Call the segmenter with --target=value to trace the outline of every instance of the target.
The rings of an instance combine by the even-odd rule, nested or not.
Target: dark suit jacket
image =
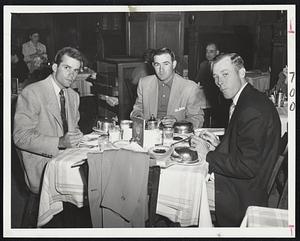
[[[200,82],[201,86],[203,86],[204,91],[206,98],[212,107],[215,107],[218,103],[218,97],[220,92],[218,87],[216,85],[212,75],[211,67],[209,61],[205,60],[206,61],[201,62],[200,67],[195,79],[196,79],[196,82]]]
[[[228,127],[220,144],[214,151],[207,153],[207,160],[209,163],[209,171],[215,173],[215,204],[217,221],[220,226],[239,226],[248,206],[252,205],[263,206],[267,206],[267,183],[277,159],[281,132],[281,125],[279,116],[272,102],[262,93],[253,88],[249,83],[241,93]]]

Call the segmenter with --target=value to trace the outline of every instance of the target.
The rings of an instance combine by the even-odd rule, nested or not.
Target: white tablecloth
[[[288,119],[288,108],[286,107],[278,107],[276,108],[277,110],[280,118],[281,124],[281,132],[282,136],[286,131],[287,133]]]
[[[175,165],[169,167],[161,170],[159,185],[157,208],[156,213],[167,217],[174,222],[179,222],[183,226],[197,225],[200,227],[212,227],[212,225],[208,202],[205,178],[207,174],[208,166],[206,162],[202,164],[193,166]]]
[[[160,178],[157,209],[157,213],[165,216],[175,222],[180,222],[181,226],[198,225],[201,227],[212,227],[208,203],[205,179],[208,168],[207,163],[202,164],[193,166],[174,165],[162,170]],[[53,216],[63,210],[63,202],[70,202],[79,207],[84,206],[88,201],[84,191],[86,185],[81,177],[78,166],[71,168],[74,164],[78,163],[87,158],[87,153],[97,150],[93,148],[70,148],[60,153],[57,157],[53,159],[46,165],[41,192],[38,220],[38,228],[49,222]]]

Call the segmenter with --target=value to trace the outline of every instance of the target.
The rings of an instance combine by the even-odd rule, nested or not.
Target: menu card
[[[139,117],[132,117],[133,124],[132,127],[132,136],[135,141],[142,147],[143,147],[144,141],[145,122],[145,120],[143,118]]]

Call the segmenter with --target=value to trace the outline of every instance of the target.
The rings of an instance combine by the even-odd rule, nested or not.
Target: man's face
[[[37,43],[39,40],[39,34],[37,33],[33,33],[30,37],[31,41],[35,43]]]
[[[212,61],[218,54],[219,52],[214,44],[210,45],[209,44],[206,48],[206,57],[208,61]]]
[[[61,88],[67,88],[71,86],[78,74],[80,70],[81,64],[79,60],[73,58],[68,56],[69,55],[63,55],[62,57],[62,61],[59,65],[55,64],[52,66],[54,78],[56,82],[59,86]]]
[[[162,81],[167,81],[171,79],[172,78],[175,71],[176,64],[176,60],[172,61],[170,54],[166,53],[165,54],[157,55],[154,56],[153,62],[153,66],[155,70],[157,77]]]
[[[11,55],[11,63],[15,64],[16,63],[20,60],[19,59],[17,55],[18,54],[13,54],[15,55]]]
[[[216,84],[226,99],[232,99],[237,93],[245,82],[244,78],[244,69],[240,69],[238,72],[232,63],[230,59],[230,57],[226,57],[215,64],[214,63],[213,70],[213,76]]]

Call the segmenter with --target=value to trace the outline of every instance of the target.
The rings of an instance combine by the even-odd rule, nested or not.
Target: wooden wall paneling
[[[130,56],[137,57],[141,57],[146,48],[154,47],[149,45],[149,34],[150,30],[149,15],[148,13],[128,13],[126,16],[126,42],[127,54]]]
[[[175,54],[178,64],[177,69],[181,74],[182,70],[182,64],[184,49],[184,13],[178,12],[170,12],[166,13],[152,13],[153,27],[153,45],[156,48],[167,47],[173,50]]]

